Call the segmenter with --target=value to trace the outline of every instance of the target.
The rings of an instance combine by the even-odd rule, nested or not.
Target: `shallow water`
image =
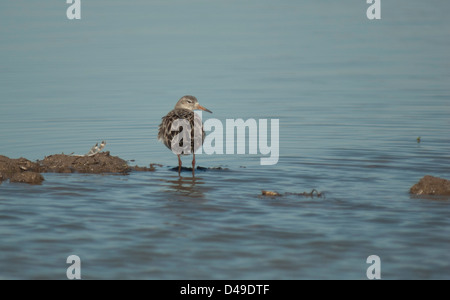
[[[117,1],[82,2],[82,21],[67,21],[64,2],[3,1],[0,6],[0,155],[36,160],[57,152],[84,154],[96,141],[107,140],[106,150],[137,165],[162,164],[155,172],[120,175],[45,174],[45,182],[38,187],[4,182],[0,187],[0,278],[34,278],[66,279],[66,258],[73,253],[81,258],[83,279],[366,279],[367,256],[378,255],[381,259],[381,276],[385,279],[450,279],[450,201],[410,197],[408,189],[426,174],[450,178],[450,71],[448,2],[440,1],[431,6],[423,1],[400,0],[393,3],[382,2],[382,21],[368,21],[366,15],[367,4],[353,1],[324,1],[306,4],[283,1],[218,2],[138,1],[133,6]],[[201,167],[223,167],[228,169],[197,171],[195,181],[188,171],[180,176],[170,169],[178,164],[176,158],[156,139],[158,123],[183,94],[193,94],[214,114],[202,116],[224,119],[273,118],[280,120],[280,159],[276,166],[260,166],[261,155],[199,155],[196,160]],[[301,193],[315,188],[326,193],[324,198],[310,198],[291,195],[273,198],[260,196],[262,189],[287,193]],[[182,159],[188,167],[190,157]]]

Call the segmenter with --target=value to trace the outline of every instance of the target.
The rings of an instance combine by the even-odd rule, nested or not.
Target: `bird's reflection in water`
[[[201,200],[206,200],[203,191],[202,186],[204,182],[201,177],[195,177],[189,176],[185,177],[181,176],[174,176],[168,179],[160,179],[165,182],[166,189],[164,190],[174,194],[174,198],[176,199],[182,196],[183,198],[179,200],[185,200],[187,197],[192,199]]]

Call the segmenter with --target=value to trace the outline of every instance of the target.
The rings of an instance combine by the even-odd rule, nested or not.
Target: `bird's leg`
[[[179,154],[178,156],[178,162],[179,166],[178,171],[180,177],[180,175],[182,166],[182,162]]]
[[[196,164],[195,157],[195,153],[193,153],[192,169],[193,178],[194,176],[195,178],[195,162]]]

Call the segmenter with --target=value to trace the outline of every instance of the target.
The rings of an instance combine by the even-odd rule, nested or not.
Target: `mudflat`
[[[124,160],[119,157],[110,155],[110,152],[102,152],[92,156],[76,156],[61,154],[56,154],[48,156],[41,160],[34,162],[24,158],[12,159],[5,156],[0,156],[0,182],[7,180],[11,182],[18,182],[32,184],[39,184],[43,182],[45,178],[40,173],[81,173],[102,174],[107,173],[126,174],[132,171],[155,171],[153,166],[147,167],[131,166]]]

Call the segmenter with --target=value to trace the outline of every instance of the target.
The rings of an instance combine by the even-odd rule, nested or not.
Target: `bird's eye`
[[[192,102],[192,100],[187,100],[187,102],[191,104]]]

